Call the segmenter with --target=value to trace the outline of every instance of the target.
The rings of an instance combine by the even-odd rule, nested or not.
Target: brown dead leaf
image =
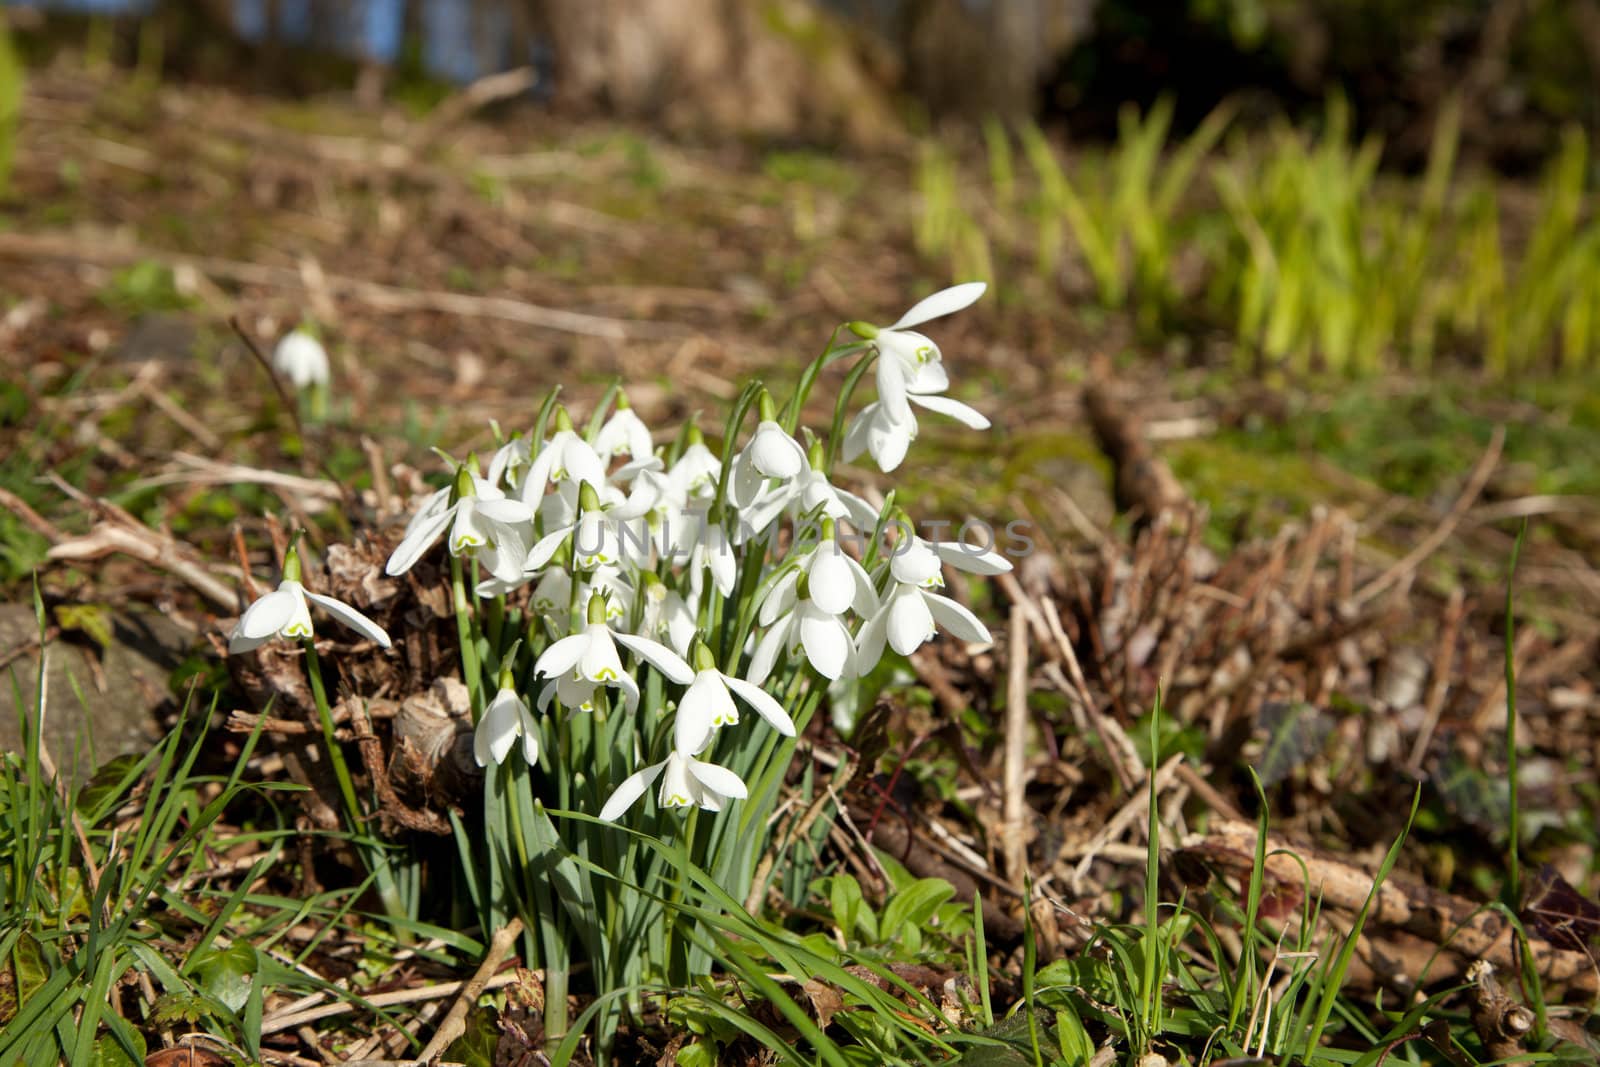
[[[191,1045],[156,1050],[147,1055],[144,1067],[227,1067],[230,1061],[225,1057],[208,1049]]]
[[[834,1015],[844,1008],[842,995],[832,986],[815,979],[809,979],[804,983],[803,988],[810,1001],[819,1026],[824,1029],[829,1026]]]

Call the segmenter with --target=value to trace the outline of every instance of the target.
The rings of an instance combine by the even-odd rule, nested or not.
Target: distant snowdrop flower
[[[698,428],[691,426],[686,447],[668,472],[668,478],[676,492],[685,500],[708,499],[714,496],[722,468],[722,462],[705,444]]]
[[[320,607],[339,622],[386,649],[391,647],[391,640],[382,628],[354,608],[335,598],[310,592],[300,583],[301,566],[297,551],[291,547],[286,554],[282,579],[276,589],[261,596],[246,609],[230,635],[229,652],[235,654],[252,651],[276,636],[290,640],[313,638],[308,601]]]
[[[326,350],[320,341],[309,333],[298,329],[285,335],[275,347],[272,359],[273,367],[291,382],[296,389],[304,389],[314,386],[326,386],[330,378],[329,360]]]
[[[896,422],[905,422],[910,416],[907,394],[914,392],[929,394],[942,393],[948,386],[948,379],[942,366],[942,355],[937,345],[923,334],[913,331],[913,327],[968,307],[983,295],[987,287],[984,282],[969,282],[939,291],[918,302],[890,327],[879,327],[859,322],[849,324],[849,329],[879,352],[875,375],[880,402]]]

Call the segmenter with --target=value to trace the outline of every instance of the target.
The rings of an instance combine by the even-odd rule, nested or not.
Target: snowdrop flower
[[[733,697],[737,696],[756,711],[764,720],[781,734],[788,737],[796,736],[794,723],[778,701],[759,686],[717,670],[709,649],[703,642],[697,642],[694,649],[696,674],[679,702],[677,714],[689,737],[739,722],[739,713]]]
[[[598,489],[606,484],[605,464],[595,450],[574,429],[570,417],[563,408],[557,406],[555,414],[556,431],[531,461],[530,468],[519,489],[522,501],[532,504],[541,496],[550,482],[560,483],[567,480],[588,483]]]
[[[699,629],[695,611],[680,593],[670,589],[651,571],[642,571],[640,577],[644,584],[642,634],[665,639],[665,643],[681,656],[687,657]]]
[[[802,648],[810,665],[828,680],[859,676],[855,644],[841,615],[852,606],[863,616],[873,613],[877,604],[870,581],[858,563],[843,553],[832,539],[832,523],[824,520],[825,541],[790,574],[778,580],[764,602],[758,617],[762,624],[772,626],[757,645],[750,668],[750,680],[759,686],[768,678],[781,650]]]
[[[881,470],[887,473],[899,466],[919,429],[915,415],[908,407],[904,418],[896,418],[882,401],[866,405],[851,423],[844,440],[844,457],[851,462],[864,451],[868,451]],[[903,395],[910,403],[954,418],[970,428],[979,430],[986,429],[991,425],[988,419],[970,406],[938,393],[907,392]]]
[[[322,608],[341,623],[386,649],[391,647],[391,640],[385,631],[366,616],[340,600],[307,591],[300,582],[301,566],[297,551],[292,546],[286,554],[282,580],[276,589],[262,596],[247,608],[230,635],[229,652],[235,654],[251,651],[275,637],[290,639],[309,639],[313,637],[308,601]]]
[[[620,643],[675,683],[688,684],[695,674],[681,656],[654,640],[611,629],[607,622],[607,610],[604,598],[597,594],[589,598],[586,625],[582,631],[555,642],[547,648],[535,663],[535,676],[543,678],[561,678],[569,675],[573,681],[617,688],[623,691],[630,707],[637,704],[639,693],[637,684],[621,664],[616,645]]]
[[[992,639],[988,630],[972,612],[958,602],[932,591],[944,587],[941,571],[941,556],[924,541],[915,540],[896,550],[891,560],[890,573],[893,584],[881,607],[858,634],[858,655],[862,663],[875,665],[882,654],[885,641],[900,655],[909,655],[936,634],[936,623],[960,639],[971,642],[987,642]]]
[[[664,760],[635,772],[622,782],[607,801],[598,818],[613,823],[632,806],[658,777],[663,778],[656,800],[662,808],[696,806],[709,811],[719,811],[727,800],[746,798],[748,794],[744,781],[735,773],[726,768],[695,758],[709,746],[713,732],[680,714],[675,724],[673,747]]]
[[[474,731],[473,751],[476,762],[482,768],[492,762],[497,765],[503,762],[515,742],[520,736],[523,758],[531,766],[537,763],[539,748],[537,725],[526,703],[515,690],[510,663],[514,656],[507,656],[507,667],[502,669],[498,692],[486,708]]]
[[[627,559],[627,549],[618,527],[601,503],[600,496],[593,485],[583,482],[579,487],[579,502],[574,520],[549,531],[528,550],[524,562],[527,570],[536,572],[547,565],[559,549],[570,542],[574,566],[585,570],[614,566],[626,562],[641,564],[647,560]],[[629,535],[628,542],[635,544],[643,555],[648,555],[649,537]]]
[[[803,447],[776,422],[775,406],[769,395],[763,391],[760,402],[761,420],[753,437],[743,450],[735,457],[731,471],[730,494],[734,504],[742,510],[753,503],[767,479],[792,479],[806,469],[806,456]]]
[[[491,482],[473,473],[477,461],[471,459],[458,470],[454,488],[443,506],[436,506],[438,493],[411,524],[386,565],[385,572],[392,577],[407,572],[449,527],[447,545],[451,555],[474,557],[494,578],[506,583],[520,583],[528,552],[527,543],[534,511],[523,502],[509,498]]]
[[[716,486],[722,469],[722,461],[714,455],[704,443],[703,437],[697,426],[691,425],[687,435],[687,446],[668,472],[668,478],[674,490],[683,500],[708,499],[715,495]]]
[[[326,350],[319,340],[307,332],[297,329],[285,335],[275,347],[272,359],[273,367],[291,382],[296,389],[304,389],[314,386],[327,386],[330,377],[329,362]]]
[[[879,355],[875,371],[879,400],[895,421],[903,423],[911,416],[907,401],[909,392],[942,393],[948,386],[948,379],[942,367],[942,356],[937,344],[911,328],[966,308],[983,295],[987,286],[981,282],[970,282],[944,289],[921,300],[889,327],[879,327],[860,322],[850,323],[848,328],[875,348]]]
[[[669,560],[682,563],[690,581],[691,594],[697,599],[703,591],[705,574],[710,573],[714,585],[723,596],[731,595],[737,578],[737,558],[722,523],[712,521],[706,507],[693,507],[680,511],[676,517],[664,523],[658,539],[661,555]]]
[[[650,458],[653,454],[653,446],[650,432],[641,419],[632,411],[625,394],[618,390],[616,409],[599,430],[594,445],[594,451],[600,456],[608,459],[624,453],[636,461]]]

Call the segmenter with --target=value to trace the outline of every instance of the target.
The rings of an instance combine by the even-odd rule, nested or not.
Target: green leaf
[[[97,813],[109,808],[116,799],[125,793],[133,781],[146,757],[130,753],[111,759],[97,769],[89,781],[78,793],[75,806],[79,814],[86,817],[92,823],[97,821]]]
[[[144,1062],[144,1039],[135,1031],[130,1035],[140,1051],[139,1057],[135,1060],[116,1038],[109,1034],[98,1037],[91,1050],[87,1067],[137,1067]]]
[[[200,988],[232,1011],[237,1012],[245,1005],[258,964],[256,949],[246,942],[235,942],[226,948],[207,946],[191,964],[200,979]]]
[[[462,1063],[469,1067],[493,1067],[501,1033],[498,1023],[498,1013],[493,1007],[476,1009],[469,1014],[463,1034],[448,1046],[442,1058],[447,1061]]]
[[[12,951],[12,965],[16,981],[17,1001],[18,1010],[28,1002],[29,998],[45,984],[49,976],[49,970],[41,945],[31,934],[24,932],[19,937]]]
[[[1303,702],[1274,702],[1262,706],[1258,722],[1268,731],[1268,740],[1255,766],[1259,777],[1264,786],[1270,787],[1288,778],[1296,769],[1320,752],[1333,728],[1331,718],[1311,705]]]
[[[717,1059],[714,1047],[703,1042],[695,1042],[677,1050],[675,1062],[678,1067],[716,1067]]]
[[[896,893],[885,906],[880,925],[880,934],[884,940],[890,940],[907,928],[920,930],[941,904],[953,897],[954,888],[948,881],[938,878],[924,878]]]
[[[63,631],[77,631],[87,636],[102,648],[110,648],[113,642],[113,622],[109,607],[102,604],[62,604],[54,607],[54,615],[57,623]]]

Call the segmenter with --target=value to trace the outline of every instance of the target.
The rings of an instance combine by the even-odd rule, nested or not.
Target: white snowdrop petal
[[[917,405],[934,412],[952,417],[972,429],[979,430],[988,429],[991,425],[989,418],[967,405],[948,396],[911,393],[908,398]]]
[[[613,793],[601,810],[599,817],[602,821],[613,822],[634,805],[661,772],[665,764],[657,763],[636,772],[623,781]]]
[[[719,765],[692,759],[687,759],[688,772],[708,789],[720,797],[735,799],[742,799],[748,796],[746,784],[736,773]]]
[[[925,594],[913,587],[903,586],[894,595],[890,604],[887,625],[888,644],[900,655],[909,655],[935,634],[934,617],[925,599]]]
[[[938,555],[940,559],[959,570],[980,575],[991,576],[1009,572],[1013,569],[1013,564],[998,552],[980,546],[959,541],[933,543],[931,547]]]
[[[289,621],[295,610],[296,593],[280,587],[261,597],[249,606],[239,620],[233,632],[234,637],[261,642],[279,633]]]
[[[843,676],[852,658],[853,649],[848,633],[837,618],[819,613],[807,613],[800,618],[801,642],[808,660],[819,673],[831,681]]]
[[[870,672],[881,660],[887,636],[887,622],[892,603],[883,604],[876,613],[872,615],[858,633],[856,641],[858,667],[863,673]]]
[[[818,549],[808,573],[809,596],[812,603],[828,614],[836,616],[847,610],[854,599],[856,591],[855,578],[844,558],[835,547],[824,546]]]
[[[664,645],[651,639],[617,631],[613,636],[620,643],[631,650],[673,682],[680,684],[688,684],[695,679],[695,673],[690,667],[676,652]]]
[[[558,677],[566,674],[577,665],[587,649],[590,640],[587,633],[579,633],[560,639],[549,646],[537,660],[535,666],[535,675],[539,677]]]
[[[778,701],[759,686],[730,675],[722,675],[723,680],[729,690],[752,707],[766,722],[785,736],[795,736],[796,729],[791,717]]]
[[[396,576],[407,572],[433,544],[453,519],[454,511],[447,508],[429,517],[409,531],[393,552],[385,567],[385,573],[390,576]]]
[[[344,625],[366,637],[386,649],[391,647],[391,640],[385,630],[356,609],[334,598],[319,594],[305,591],[304,595]]]
[[[963,283],[936,292],[918,302],[906,312],[888,329],[895,330],[907,329],[969,307],[984,295],[988,284],[980,281]]]
[[[929,593],[924,596],[932,615],[943,628],[954,636],[964,641],[986,643],[992,640],[991,634],[978,617],[963,605],[951,598]]]

